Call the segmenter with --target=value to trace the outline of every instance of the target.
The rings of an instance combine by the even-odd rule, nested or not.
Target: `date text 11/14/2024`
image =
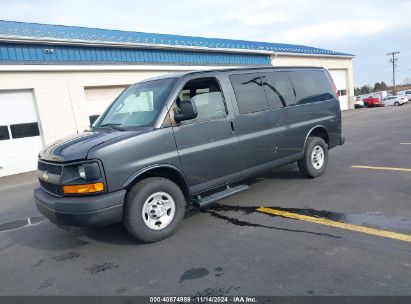
[[[182,297],[150,297],[150,303],[257,303],[257,299],[255,297],[239,296],[234,296],[230,297],[224,296],[197,296],[193,297],[186,296]]]

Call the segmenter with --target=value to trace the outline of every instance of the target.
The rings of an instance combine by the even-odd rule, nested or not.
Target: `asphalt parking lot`
[[[143,244],[132,239],[120,224],[97,229],[78,229],[68,232],[60,229],[41,217],[35,208],[32,193],[37,184],[35,174],[31,173],[0,179],[0,295],[275,295],[411,295],[411,242],[406,240],[411,234],[411,170],[397,170],[411,168],[411,137],[410,128],[411,106],[349,110],[343,114],[343,126],[346,144],[330,151],[330,161],[325,174],[318,179],[305,179],[294,165],[274,170],[248,182],[251,186],[250,190],[219,202],[207,211],[190,211],[179,230],[173,237],[157,243]],[[314,218],[326,219],[331,222],[320,223],[308,221],[303,217],[296,219],[258,211],[260,206]],[[368,230],[359,231],[328,225],[334,222],[377,229],[382,235],[370,234]],[[351,166],[367,166],[370,168],[356,168]]]

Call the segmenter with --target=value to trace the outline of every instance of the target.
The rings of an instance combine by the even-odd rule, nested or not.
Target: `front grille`
[[[57,165],[48,163],[46,163],[39,161],[38,164],[38,170],[45,171],[52,174],[61,175],[62,170],[62,166],[61,165]]]
[[[45,190],[53,194],[60,196],[64,195],[63,194],[62,186],[60,185],[52,184],[44,181],[40,179],[39,180],[40,186]]]

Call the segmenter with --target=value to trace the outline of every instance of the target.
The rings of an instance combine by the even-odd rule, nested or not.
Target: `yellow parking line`
[[[397,171],[407,172],[411,172],[411,169],[409,168],[403,168],[389,167],[385,167],[367,166],[356,165],[354,166],[350,166],[353,168],[365,169],[380,170]]]
[[[374,235],[382,237],[394,239],[407,242],[411,242],[411,235],[409,235],[393,232],[382,230],[361,226],[350,224],[334,221],[327,219],[303,215],[286,211],[263,207],[255,209],[260,212],[279,216],[318,224],[325,225],[348,230]]]

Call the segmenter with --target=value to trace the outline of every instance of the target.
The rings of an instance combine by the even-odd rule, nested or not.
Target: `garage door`
[[[115,99],[127,86],[111,86],[109,87],[91,87],[85,88],[85,92],[87,104],[89,119],[91,125],[97,117],[105,111],[105,110]]]
[[[346,76],[347,71],[345,70],[329,70],[330,73],[333,79],[339,93],[339,97],[340,105],[341,110],[345,110],[349,109],[348,97],[347,95],[348,89],[347,85]]]
[[[42,147],[42,144],[32,91],[6,92],[0,92],[0,177],[14,174],[36,170],[37,164],[37,157]]]

